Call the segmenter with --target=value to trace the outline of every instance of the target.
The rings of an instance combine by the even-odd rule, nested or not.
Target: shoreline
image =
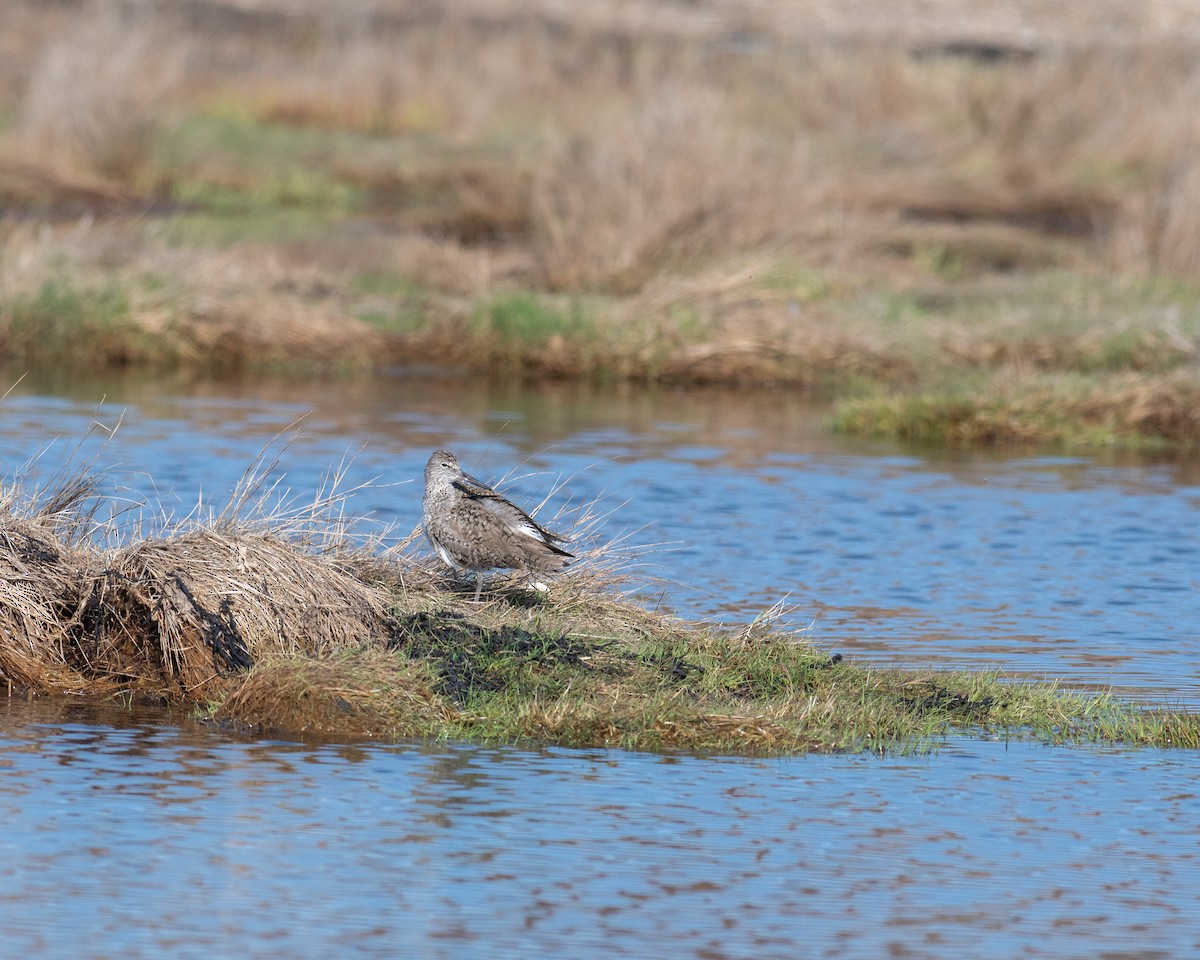
[[[440,376],[484,376],[500,380],[798,391],[832,401],[830,428],[844,434],[947,445],[1193,451],[1200,447],[1200,341],[1179,329],[1179,286],[1166,281],[1098,280],[1056,269],[998,289],[994,277],[897,289],[895,279],[839,281],[812,270],[804,281],[825,291],[817,301],[774,279],[798,267],[786,261],[768,260],[725,268],[725,287],[706,297],[693,284],[661,296],[655,291],[622,297],[491,290],[476,297],[354,289],[346,279],[325,271],[300,290],[203,289],[153,273],[56,267],[39,281],[0,296],[0,360],[9,371],[136,371],[217,377],[241,374],[343,378],[409,370]],[[1097,301],[1086,320],[1043,326],[1056,304],[1079,293]],[[225,267],[272,257],[270,248],[250,245],[219,254]],[[1005,318],[1019,297],[1032,318],[1016,326]],[[181,274],[205,275],[214,267],[191,264]],[[1200,290],[1188,315],[1200,324]]]

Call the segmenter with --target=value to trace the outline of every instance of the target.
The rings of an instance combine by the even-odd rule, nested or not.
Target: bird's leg
[[[479,603],[481,598],[482,580],[482,571],[477,570],[475,574],[476,582],[475,602]]]

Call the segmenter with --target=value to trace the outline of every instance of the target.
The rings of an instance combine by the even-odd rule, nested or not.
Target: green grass
[[[592,338],[596,331],[595,325],[578,300],[561,305],[535,293],[519,292],[497,296],[478,307],[474,316],[474,325],[477,332],[490,334],[502,342],[517,345],[543,344],[551,337],[558,336],[575,340]]]
[[[508,593],[475,610],[457,594],[407,596],[397,606],[398,631],[390,642],[391,652],[277,661],[255,668],[228,698],[208,704],[204,714],[217,720],[326,735],[352,730],[386,738],[404,737],[723,754],[788,754],[814,752],[925,752],[950,736],[982,734],[1063,743],[1116,743],[1195,747],[1200,744],[1200,715],[1168,711],[1146,711],[1113,695],[1069,692],[1052,683],[1029,683],[995,673],[883,669],[849,663],[794,636],[762,628],[735,634],[664,618],[604,596],[567,588],[549,600]]]
[[[388,143],[370,135],[260,120],[251,111],[218,105],[212,109],[189,113],[180,122],[161,131],[156,145],[155,166],[163,170],[188,170],[200,164],[232,170],[268,170],[274,173],[328,168],[334,159],[381,151]]]
[[[178,347],[169,329],[160,334],[152,333],[136,321],[131,307],[130,292],[115,280],[96,283],[84,283],[61,276],[46,280],[33,294],[20,294],[0,303],[0,349],[9,357],[24,363],[39,365],[52,363],[85,364],[92,366],[123,366],[133,364],[160,364],[172,362],[178,357]],[[156,281],[149,277],[142,286],[149,291],[154,288]]]
[[[515,375],[553,379],[572,378],[600,383],[629,379],[651,381],[664,372],[664,364],[681,347],[703,339],[712,322],[686,305],[664,306],[667,315],[630,317],[619,299],[590,294],[565,296],[518,290],[494,295],[481,300],[469,314],[464,337],[460,337],[456,361],[466,367],[502,377]]]
[[[293,208],[277,209],[262,207],[218,210],[204,209],[175,213],[164,222],[162,234],[167,243],[177,248],[223,247],[238,243],[277,244],[326,236],[344,215],[344,211],[315,208]]]
[[[391,334],[411,334],[425,329],[429,324],[429,309],[433,296],[425,286],[409,277],[391,272],[375,270],[359,274],[353,281],[353,290],[367,301],[356,309],[355,314],[358,318],[376,328]]]
[[[760,280],[767,289],[781,293],[794,300],[803,303],[815,303],[830,299],[834,294],[833,284],[821,271],[797,261],[784,259],[777,262],[768,269]]]
[[[897,374],[889,379],[884,369],[873,375],[867,363],[833,385],[841,398],[827,424],[835,431],[851,435],[894,438],[914,443],[977,446],[1012,444],[1083,448],[1120,447],[1139,450],[1196,446],[1200,437],[1194,412],[1200,390],[1195,357],[1200,353],[1200,297],[1195,289],[1177,282],[1096,278],[1057,269],[1018,277],[980,277],[923,285],[881,285],[881,289],[856,294],[833,304],[853,356],[854,344],[877,338],[877,362],[890,361]]]
[[[361,206],[361,195],[354,187],[337,181],[323,174],[294,169],[281,171],[269,176],[264,174],[256,180],[235,184],[208,181],[200,179],[175,181],[171,185],[169,200],[182,205],[200,208],[221,215],[232,215],[264,209],[287,208],[333,211],[347,211]]]
[[[363,190],[338,173],[339,162],[381,150],[379,142],[364,135],[259,121],[248,113],[218,112],[194,113],[159,134],[148,179],[172,202],[220,214],[235,215],[259,210],[294,208],[331,211],[347,211],[361,208],[367,199]]]
[[[834,431],[857,436],[892,437],[916,443],[949,446],[1009,445],[1046,446],[1089,449],[1117,447],[1143,451],[1174,447],[1182,450],[1200,445],[1200,373],[1184,368],[1163,373],[1033,373],[1004,369],[988,374],[954,378],[938,390],[874,392],[838,403],[826,424]]]

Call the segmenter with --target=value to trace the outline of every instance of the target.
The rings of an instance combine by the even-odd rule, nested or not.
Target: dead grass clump
[[[38,522],[5,514],[0,520],[0,681],[12,688],[77,692],[90,686],[88,680],[69,665],[71,640],[68,633],[68,623],[87,563],[87,555],[64,542],[50,529]]]
[[[71,624],[91,554],[80,544],[91,516],[88,505],[95,495],[95,478],[86,472],[72,472],[70,465],[64,466],[46,488],[27,492],[18,485],[6,485],[0,493],[0,681],[12,687],[44,691],[76,692],[96,686],[71,666]]]
[[[1158,375],[1138,374],[1114,374],[1094,379],[1060,375],[1041,380],[1020,378],[977,402],[973,424],[991,423],[994,434],[980,437],[985,442],[1002,441],[1101,444],[1172,444],[1186,447],[1200,445],[1200,381],[1195,370],[1185,369]]]
[[[381,651],[359,651],[326,657],[271,657],[235,681],[212,715],[214,719],[271,730],[353,737],[379,737],[389,739],[418,736],[431,737],[456,715],[431,689],[422,663]]]
[[[272,655],[318,655],[364,647],[392,634],[395,625],[388,610],[390,596],[349,576],[330,558],[308,554],[274,535],[216,529],[203,529],[170,538],[138,542],[118,552],[107,570],[91,579],[82,614],[84,634],[79,647],[91,671],[138,684],[180,692],[189,699],[204,699],[210,683],[247,669]]]

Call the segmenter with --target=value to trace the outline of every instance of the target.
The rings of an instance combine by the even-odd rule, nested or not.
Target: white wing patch
[[[516,524],[515,529],[522,534],[541,543],[545,543],[545,537],[539,529],[528,521],[521,520]]]

